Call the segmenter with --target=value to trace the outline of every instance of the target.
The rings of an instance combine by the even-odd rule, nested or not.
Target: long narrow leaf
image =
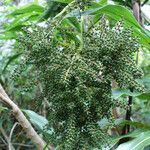
[[[34,3],[30,3],[30,4],[24,6],[18,9],[17,9],[7,16],[13,16],[27,13],[36,12],[42,13],[44,10],[45,9],[41,6]]]
[[[117,21],[121,19],[121,18],[125,20],[124,21],[125,26],[130,27],[132,27],[133,32],[134,30],[134,35],[140,38],[140,43],[145,46],[145,47],[150,48],[150,37],[148,33],[142,28],[136,20],[131,11],[124,7],[119,5],[113,5],[109,4],[99,8],[90,9],[85,11],[81,13],[80,13],[77,11],[72,12],[69,14],[65,16],[68,17],[75,16],[77,17],[81,15],[97,15],[95,16],[99,15],[104,14],[108,16],[110,18]]]
[[[120,145],[116,150],[143,150],[146,146],[150,145],[150,131],[146,131],[148,132],[142,132],[141,135],[140,133],[138,137],[133,140],[130,141],[126,143]]]
[[[55,2],[65,3],[69,3],[73,1],[74,0],[51,0]]]
[[[2,73],[4,73],[8,66],[10,64],[22,54],[23,53],[19,53],[17,54],[16,54],[12,56],[10,56],[2,71]]]

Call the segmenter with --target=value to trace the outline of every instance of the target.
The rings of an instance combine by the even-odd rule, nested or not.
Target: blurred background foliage
[[[4,87],[11,97],[25,113],[31,122],[40,134],[46,133],[49,134],[51,130],[45,131],[44,127],[48,122],[46,118],[48,114],[46,107],[47,103],[39,96],[42,91],[40,83],[38,87],[33,87],[32,78],[36,78],[35,74],[36,70],[32,70],[32,63],[22,70],[24,70],[21,77],[14,81],[13,75],[15,70],[24,59],[22,56],[23,51],[19,48],[17,40],[19,32],[20,33],[24,34],[23,27],[29,27],[33,24],[37,24],[40,26],[46,26],[48,20],[54,17],[59,19],[60,16],[63,16],[63,25],[68,26],[73,26],[79,33],[80,29],[80,25],[77,23],[76,18],[80,14],[75,10],[66,15],[63,11],[72,0],[2,0],[0,3],[0,82]],[[125,121],[124,116],[125,110],[119,109],[120,114],[118,118],[116,118],[116,126],[110,134],[112,135],[112,147],[122,138],[127,137],[131,137],[131,141],[123,144],[118,147],[117,150],[141,150],[145,148],[145,150],[150,150],[148,146],[150,143],[150,13],[150,1],[142,0],[141,2],[142,28],[132,14],[132,0],[115,0],[111,1],[103,0],[98,0],[89,7],[82,15],[86,16],[87,15],[91,16],[93,22],[96,23],[103,14],[107,16],[112,25],[118,20],[123,17],[125,22],[125,26],[132,27],[135,36],[139,37],[142,46],[139,50],[138,61],[138,65],[144,70],[144,77],[139,81],[144,84],[147,90],[143,93],[132,93],[127,90],[118,89],[116,88],[112,89],[112,96],[116,99],[121,99],[128,96],[133,96],[133,100],[132,121]],[[12,143],[12,148],[18,150],[35,149],[35,148],[31,141],[27,139],[25,134],[21,127],[15,124],[15,120],[10,110],[0,103],[0,149],[5,150],[10,142]],[[125,124],[131,125],[132,130],[129,134],[122,136],[118,130]],[[100,120],[100,122],[104,127],[108,124],[107,120]],[[12,136],[10,141],[8,139]]]

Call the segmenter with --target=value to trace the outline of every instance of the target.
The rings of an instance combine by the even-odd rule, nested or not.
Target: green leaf
[[[150,93],[144,93],[138,96],[137,97],[142,100],[150,100]]]
[[[23,110],[29,118],[32,124],[38,129],[42,131],[43,131],[46,125],[48,124],[48,120],[44,117],[38,114],[33,111],[29,110]]]
[[[0,40],[4,40],[13,39],[17,38],[17,37],[16,33],[10,32],[2,32],[4,33],[0,33]]]
[[[9,24],[6,28],[7,31],[18,31],[19,30],[24,26],[30,23],[28,22],[30,21],[37,20],[38,16],[39,18],[39,13],[34,12],[32,13],[28,13],[19,15],[16,17],[15,18],[10,24],[9,22]]]
[[[150,125],[148,124],[136,121],[122,120],[122,122],[120,122],[120,125],[124,125],[127,124],[138,128],[149,129],[150,131]]]
[[[116,126],[120,126],[129,125],[133,126],[137,128],[145,129],[149,129],[150,131],[150,125],[148,124],[137,121],[131,121],[120,118],[116,118],[118,119],[115,119],[114,124]],[[104,118],[102,119],[97,123],[103,128],[107,126],[111,126],[109,125],[111,124],[107,118]]]
[[[120,145],[116,150],[143,150],[146,146],[150,145],[150,131],[145,131],[147,132],[143,132],[138,135],[138,137],[130,141]]]
[[[140,38],[140,43],[149,49],[150,47],[150,37],[148,33],[142,28],[136,20],[131,11],[124,7],[119,5],[109,5],[111,4],[101,7],[97,8],[89,9],[83,12],[79,13],[78,11],[74,11],[67,15],[65,16],[68,17],[75,16],[77,17],[81,15],[96,15],[97,19],[97,21],[99,20],[97,16],[100,15],[104,14],[108,16],[109,18],[113,20],[117,20],[124,19],[124,23],[126,27],[132,27],[133,32],[134,30],[134,35]]]
[[[113,89],[112,92],[112,98],[117,99],[120,97],[125,96],[131,96],[135,97],[141,95],[141,93],[135,92],[131,92],[130,90],[126,89]]]
[[[8,29],[6,32],[10,32],[21,31],[23,27],[27,26],[27,24],[23,24],[21,25],[17,25]]]
[[[17,9],[8,15],[9,16],[14,16],[27,13],[35,12],[42,13],[44,10],[45,9],[41,6],[34,3],[29,3],[31,4],[28,4],[18,9]]]
[[[96,2],[99,4],[105,6],[103,5],[107,4],[108,0],[99,0],[99,2]]]
[[[122,18],[124,19],[125,25],[125,26],[129,27],[133,27],[132,29],[134,32],[135,36],[138,36],[140,38],[140,42],[145,46],[148,48],[150,48],[150,37],[148,33],[147,35],[147,33],[139,24],[136,20],[131,11],[130,11],[126,8],[122,6],[118,5],[109,5],[105,6],[100,8],[100,9],[93,13],[91,14],[103,14],[103,13],[107,15],[109,15],[107,16],[114,20],[118,20]]]
[[[5,110],[9,110],[8,109],[7,107],[0,106],[0,113]]]
[[[69,17],[69,18],[64,19],[62,23],[68,24],[72,26],[80,33],[81,31],[81,26],[77,19],[78,18],[73,17]]]
[[[52,128],[48,129],[44,128],[47,126],[48,122],[48,120],[44,117],[31,110],[21,110],[26,113],[26,114],[29,118],[31,122],[35,127],[36,128],[40,131],[44,132],[48,134],[52,134],[53,133],[53,129]]]
[[[4,67],[2,71],[2,75],[4,73],[10,63],[11,63],[21,55],[23,53],[19,53],[17,54],[16,54],[12,56],[8,57],[8,60]]]
[[[150,99],[150,92],[149,91],[144,93],[132,92],[130,90],[126,89],[113,89],[112,92],[112,98],[117,99],[124,96],[131,96],[136,97],[142,100],[146,100]]]
[[[96,2],[92,2],[90,8],[98,8],[104,6],[108,4],[108,0],[100,0]]]
[[[51,0],[55,2],[65,3],[69,3],[73,1],[74,0]]]
[[[150,76],[148,75],[146,76],[140,80],[150,92]]]
[[[140,134],[144,132],[150,131],[148,130],[147,130],[143,129],[145,130],[141,129],[136,129],[138,130],[134,130],[134,131],[129,133],[125,135],[119,136],[113,137],[115,136],[111,137],[111,139],[110,148],[114,147],[119,141],[120,140],[124,138],[128,138],[126,137],[131,138],[133,138],[131,139],[136,138],[140,135],[138,134]],[[129,148],[128,150],[130,150]]]

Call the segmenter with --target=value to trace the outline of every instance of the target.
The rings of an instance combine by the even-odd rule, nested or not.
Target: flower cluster
[[[49,125],[53,128],[54,131],[51,136],[54,144],[58,146],[58,149],[69,150],[82,150],[93,148],[100,148],[101,142],[107,142],[107,136],[98,124],[101,119],[106,118],[111,121],[112,117],[111,111],[113,106],[115,105],[111,95],[112,91],[112,80],[115,80],[120,88],[132,88],[139,91],[143,90],[143,87],[135,79],[142,77],[142,71],[137,68],[133,58],[135,53],[140,48],[137,39],[133,37],[131,30],[124,28],[123,24],[120,20],[112,29],[108,24],[107,19],[103,18],[95,26],[88,31],[82,34],[83,42],[82,50],[78,42],[71,38],[70,33],[74,34],[75,32],[72,27],[65,27],[61,29],[55,26],[57,22],[51,24],[46,28],[35,26],[32,31],[26,30],[27,34],[20,39],[20,45],[25,52],[26,58],[26,62],[31,62],[36,69],[36,75],[43,88],[42,96],[48,100],[50,104],[48,112]]]

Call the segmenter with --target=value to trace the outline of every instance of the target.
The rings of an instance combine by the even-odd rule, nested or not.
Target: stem
[[[84,16],[81,16],[81,45],[80,50],[82,51],[84,45],[83,38],[84,26]]]
[[[125,120],[131,121],[132,105],[133,99],[133,97],[131,96],[129,96],[128,103],[128,108],[126,112],[126,115]],[[122,135],[124,135],[130,132],[130,124],[129,126],[128,124],[124,126],[122,133]],[[130,89],[130,92],[133,92],[133,89]],[[127,139],[129,138],[125,139],[128,141]]]
[[[142,19],[141,14],[141,10],[140,6],[141,6],[140,0],[132,0],[132,4],[133,14],[138,22],[139,22],[140,25],[142,25]]]
[[[18,124],[18,122],[16,122],[13,126],[10,132],[9,139],[9,150],[13,150],[10,148],[12,147],[11,140],[13,132],[15,128]]]
[[[54,17],[54,19],[59,19],[57,18],[62,19],[63,15],[64,17],[66,13],[67,14],[68,9],[72,7],[74,5],[75,1],[73,1],[67,5],[63,10]]]
[[[140,7],[141,3],[140,5],[140,0],[132,0],[132,5],[133,13],[137,21],[142,25],[141,11]],[[131,120],[132,106],[131,106],[133,101],[133,97],[131,96],[129,96],[128,99],[128,108],[126,112],[126,116],[125,119],[129,121]],[[122,130],[122,135],[124,135],[130,132],[130,125],[125,125]],[[124,138],[120,140],[119,143],[119,144],[123,143],[130,140],[128,139],[130,138]],[[138,64],[138,52],[137,50],[136,60],[136,64]],[[133,92],[133,89],[130,88],[130,91]]]
[[[0,131],[4,137],[7,143],[4,143],[8,145],[8,149],[11,150],[15,150],[15,149],[12,144],[4,129],[3,128],[2,126],[0,129]]]
[[[79,16],[81,29],[80,36],[80,41],[79,54],[81,52],[84,46],[84,41],[83,37],[84,29],[84,16],[82,15],[82,11],[79,6],[78,6]],[[75,0],[76,5],[78,5],[77,3],[79,3]]]

